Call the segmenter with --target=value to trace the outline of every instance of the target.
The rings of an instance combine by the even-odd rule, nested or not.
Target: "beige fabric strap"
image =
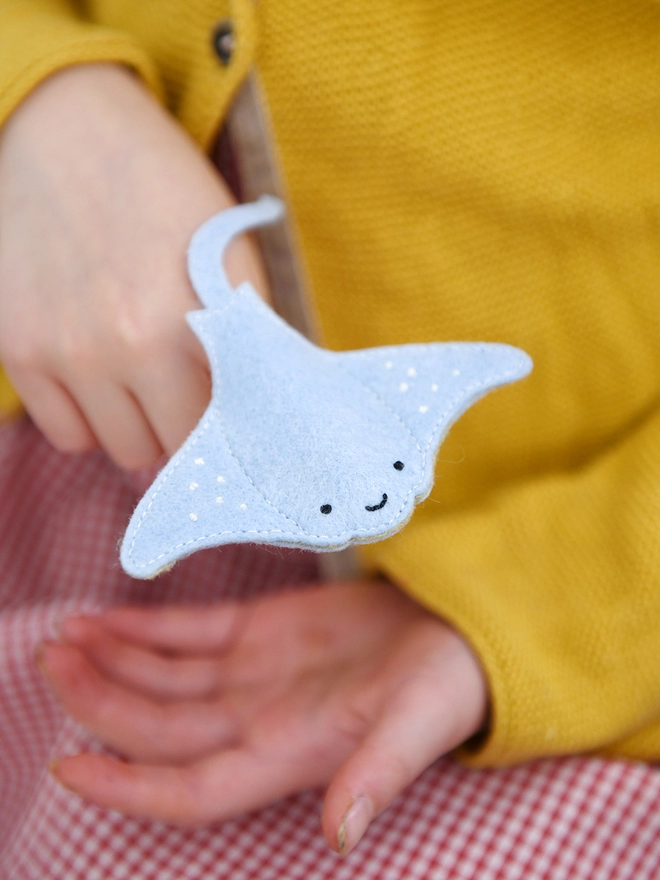
[[[241,88],[229,112],[226,122],[227,133],[236,165],[242,202],[252,201],[266,192],[287,201],[283,178],[280,172],[263,94],[256,71],[252,71]],[[305,293],[308,287],[301,268],[300,254],[290,220],[287,216],[283,222],[259,230],[258,236],[270,282],[275,309],[290,325],[314,341],[319,341],[318,325],[312,314],[309,296]]]

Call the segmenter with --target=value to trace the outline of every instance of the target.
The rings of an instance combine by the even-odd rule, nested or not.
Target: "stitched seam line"
[[[204,423],[201,432],[191,440],[189,447],[187,441],[179,454],[171,463],[171,467],[163,474],[156,487],[150,501],[135,527],[132,540],[127,557],[131,560],[138,533],[157,496],[165,483],[183,460],[187,457],[188,452],[201,438],[209,427],[208,420]],[[223,313],[233,306],[233,301],[215,309],[214,313]],[[194,331],[203,345],[204,329],[199,329]],[[188,314],[209,313],[207,309],[197,309]],[[212,407],[211,403],[200,423],[207,418]],[[217,360],[211,364],[217,369]],[[146,567],[147,563],[138,567]],[[162,554],[156,559],[161,558]]]
[[[173,546],[148,562],[136,565],[136,569],[143,569],[166,556],[173,551],[196,544],[228,534],[235,535],[252,535],[265,536],[279,534],[286,538],[292,538],[292,545],[299,547],[309,546],[304,540],[300,540],[300,534],[291,533],[276,529],[264,531],[252,530],[241,530],[232,529],[208,534]],[[332,546],[345,546],[350,538],[355,535],[356,529],[333,537],[335,542]],[[384,538],[396,533],[391,530],[387,532],[378,531],[363,536],[370,537]],[[323,537],[332,538],[332,536],[318,536]],[[365,532],[368,530],[359,530]]]
[[[274,511],[299,529],[304,530],[294,519],[278,509],[254,483],[230,445],[226,435],[219,410],[216,409],[220,430],[230,455],[233,457],[242,473],[248,480],[254,489],[262,498]]]
[[[517,369],[511,368],[508,372],[497,375],[491,375],[464,388],[462,392],[450,401],[436,421],[436,424],[440,423],[445,417],[454,405],[471,392],[485,386],[495,379],[504,380],[518,373]],[[347,373],[357,380],[368,390],[388,409],[398,418],[411,435],[424,459],[435,438],[434,432],[423,451],[409,427],[384,399],[372,388],[365,383],[359,376],[355,376],[344,364],[338,361],[338,365]],[[352,352],[365,360],[368,355],[365,351]],[[449,348],[454,350],[462,346],[458,344],[443,343]],[[389,346],[382,351],[397,352],[396,347]],[[524,364],[524,358],[518,356],[518,368]],[[424,350],[431,348],[432,344],[418,346]],[[420,480],[414,488],[418,487],[422,481]]]
[[[295,525],[305,536],[315,539],[332,539],[333,535],[313,535],[306,531],[302,525],[278,509],[254,483],[237,456],[231,448],[227,440],[219,413],[218,414],[220,427],[228,449],[244,475],[253,487],[270,507],[287,520]],[[202,341],[207,343],[210,349],[209,353],[213,366],[218,370],[217,352],[213,338],[202,332]],[[382,527],[389,525],[395,521],[405,507],[408,499],[412,493],[420,485],[421,479],[406,495],[402,504],[390,520],[380,526]],[[426,457],[415,437],[398,415],[394,413],[413,439],[423,458],[423,466],[425,469]],[[351,532],[369,532],[377,527],[352,529]],[[363,387],[376,394],[359,380]],[[343,371],[348,374],[348,370]]]
[[[155,501],[163,486],[182,461],[187,458],[189,450],[193,448],[206,432],[209,426],[208,415],[208,410],[206,416],[207,420],[203,425],[201,431],[194,438],[190,440],[190,445],[185,445],[172,463],[170,468],[165,471],[155,488],[149,503],[143,512],[138,523],[136,525],[133,534],[133,538],[129,550],[128,556],[131,560],[138,533],[144,521]],[[146,567],[148,563],[138,567]]]

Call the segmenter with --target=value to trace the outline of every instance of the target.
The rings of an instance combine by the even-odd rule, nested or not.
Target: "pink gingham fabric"
[[[133,582],[118,568],[116,545],[138,495],[134,487],[100,453],[66,457],[54,451],[27,419],[0,428],[0,877],[4,880],[280,880],[494,880],[653,880],[660,877],[660,771],[646,765],[578,757],[537,762],[504,770],[471,771],[443,759],[430,768],[372,826],[358,849],[342,861],[327,849],[319,830],[320,792],[304,792],[257,813],[200,830],[186,830],[130,819],[88,805],[55,784],[46,770],[49,758],[97,745],[56,707],[33,663],[34,646],[54,634],[58,620],[70,612],[121,602],[203,602],[309,582],[317,577],[315,558],[304,553],[243,546],[197,554],[154,582]]]

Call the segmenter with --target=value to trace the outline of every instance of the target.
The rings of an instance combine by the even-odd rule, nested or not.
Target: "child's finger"
[[[88,754],[60,759],[51,765],[51,772],[64,786],[100,806],[134,816],[190,827],[200,826],[230,818],[261,808],[294,792],[321,784],[315,766],[301,766],[300,761],[269,760],[246,749],[232,749],[186,766],[166,767],[124,763],[102,756]]]
[[[89,660],[108,678],[157,700],[207,699],[217,694],[222,685],[217,660],[204,657],[169,657],[127,642],[116,637],[92,617],[76,617],[65,620],[60,626],[61,636],[64,641],[81,649]]]
[[[11,380],[35,423],[53,445],[62,452],[77,453],[84,452],[97,447],[98,442],[76,403],[67,391],[53,379],[44,374],[25,371],[19,371],[11,374]]]
[[[145,467],[157,461],[163,451],[157,438],[152,430],[140,405],[128,390],[108,379],[104,379],[96,375],[87,375],[81,370],[69,386],[102,447],[118,466],[126,470],[134,470]]]
[[[427,701],[424,724],[415,723],[415,712],[420,713],[421,706],[409,706],[403,718],[390,714],[384,718],[378,728],[369,735],[353,756],[340,768],[326,794],[323,813],[324,833],[331,847],[343,855],[351,851],[364,834],[373,818],[383,810],[428,766],[442,754],[455,745],[442,722],[447,719],[429,717]]]
[[[201,352],[197,359],[172,345],[155,364],[150,364],[137,374],[133,388],[142,406],[152,428],[166,452],[171,455],[181,446],[202,416],[209,402],[211,391],[209,370],[205,355]]]
[[[217,703],[205,702],[187,702],[159,704],[108,681],[99,674],[78,649],[70,646],[50,643],[43,645],[36,660],[64,708],[89,731],[114,749],[134,759],[148,762],[177,763],[188,761],[232,744],[237,736],[235,717],[224,707]]]
[[[326,794],[323,812],[324,833],[331,848],[345,855],[358,843],[373,818],[383,810],[435,760],[457,746],[477,731],[483,722],[486,704],[485,683],[476,661],[466,646],[464,655],[448,658],[442,677],[426,671],[407,680],[398,695],[388,703],[381,717],[356,751],[337,772]]]
[[[248,607],[232,601],[212,605],[186,606],[171,605],[154,607],[139,606],[115,608],[110,608],[95,618],[101,625],[119,637],[140,645],[160,650],[191,654],[216,654],[230,649],[247,621]]]

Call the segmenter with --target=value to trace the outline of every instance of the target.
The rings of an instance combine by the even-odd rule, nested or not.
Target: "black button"
[[[212,42],[215,53],[225,67],[229,64],[235,48],[235,43],[233,27],[231,21],[221,21],[214,29]]]

